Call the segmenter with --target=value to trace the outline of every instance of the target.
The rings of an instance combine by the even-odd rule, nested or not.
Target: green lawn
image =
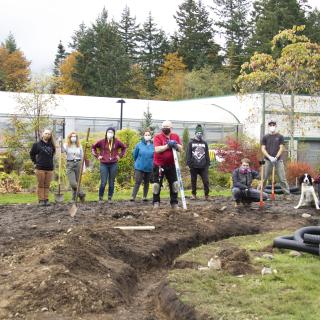
[[[0,194],[0,204],[8,204],[29,203],[37,203],[37,197],[35,193],[18,193],[16,194]],[[113,199],[116,200],[129,200],[131,196],[131,189],[126,190],[122,190],[115,193]],[[88,192],[86,196],[86,201],[98,201],[98,192]],[[231,195],[230,190],[222,190],[216,191],[212,191],[210,195],[213,196],[221,195],[223,196],[227,196]],[[71,201],[71,191],[67,192],[63,192],[65,201]],[[160,193],[162,198],[168,198],[169,194],[168,190],[164,190]],[[55,199],[53,193],[50,193],[49,200],[52,201]],[[192,191],[186,190],[185,192],[186,196],[190,196]],[[203,195],[203,191],[199,190],[198,194],[201,198]],[[148,197],[151,199],[152,197],[152,193],[150,189]],[[142,192],[139,192],[137,198],[142,198]],[[105,197],[106,199],[106,192]]]
[[[207,266],[208,258],[213,257],[223,243],[235,245],[247,249],[250,254],[253,265],[257,269],[257,273],[239,277],[233,276],[223,271],[210,270],[202,271],[194,269],[177,269],[170,272],[169,276],[170,284],[178,293],[179,298],[184,302],[195,307],[200,312],[216,319],[233,320],[257,319],[262,320],[314,320],[319,319],[320,309],[320,285],[319,281],[320,276],[319,257],[307,254],[297,257],[290,256],[288,250],[275,250],[273,260],[257,256],[256,251],[271,244],[274,237],[293,232],[282,232],[240,237],[236,237],[196,248],[181,256],[178,260],[190,261],[203,266]],[[264,266],[276,269],[278,273],[262,276],[260,271]]]

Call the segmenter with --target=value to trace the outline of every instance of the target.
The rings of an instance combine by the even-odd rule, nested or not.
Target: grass
[[[37,203],[37,197],[36,193],[10,193],[6,194],[0,194],[0,204],[14,204],[33,203]],[[113,200],[129,200],[131,196],[132,189],[125,189],[127,190],[116,191],[114,195]],[[230,190],[223,189],[221,190],[214,190],[209,194],[212,196],[227,196],[231,195]],[[86,197],[86,201],[98,201],[98,192],[87,192]],[[63,192],[64,196],[64,199],[66,202],[71,200],[71,192],[69,191],[67,192]],[[169,198],[169,190],[161,190],[161,198]],[[54,201],[54,194],[50,192],[49,199],[50,201]],[[190,189],[185,191],[186,196],[192,195]],[[199,189],[198,195],[203,198],[203,191]],[[141,190],[136,198],[142,198],[142,194]],[[148,197],[151,199],[152,197],[152,193],[150,189]],[[107,195],[105,192],[105,199]]]
[[[169,277],[171,285],[178,293],[180,299],[184,302],[195,307],[199,312],[215,319],[236,320],[315,320],[319,318],[320,310],[320,284],[318,280],[320,276],[319,258],[306,253],[299,257],[293,257],[288,254],[288,250],[275,250],[274,258],[270,260],[254,254],[255,252],[271,244],[274,237],[293,232],[273,233],[236,237],[196,248],[181,256],[178,260],[191,261],[206,267],[208,261],[219,249],[224,244],[235,245],[247,249],[252,257],[251,262],[259,272],[241,277],[232,276],[223,271],[210,270],[202,271],[191,269],[177,269],[170,272]],[[261,276],[260,270],[265,266],[278,270],[276,274]]]

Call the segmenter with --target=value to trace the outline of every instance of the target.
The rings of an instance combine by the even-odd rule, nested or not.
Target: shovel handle
[[[260,198],[259,207],[262,208],[264,207],[263,195],[264,183],[264,162],[262,163],[261,161],[260,177],[261,175],[260,188]]]
[[[272,187],[271,196],[271,200],[273,200],[274,202],[275,198],[275,165],[273,165],[272,172]]]

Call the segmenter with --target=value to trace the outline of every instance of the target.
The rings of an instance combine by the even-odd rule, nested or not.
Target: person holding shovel
[[[195,130],[195,138],[191,139],[188,144],[187,153],[187,165],[190,170],[192,190],[191,200],[195,200],[197,199],[196,195],[197,191],[197,175],[199,174],[201,178],[203,183],[204,189],[205,200],[209,200],[209,188],[208,169],[210,165],[210,161],[208,145],[206,141],[204,141],[203,136],[203,132],[202,125],[198,124]]]
[[[143,196],[143,201],[147,201],[147,196],[149,188],[149,185],[152,169],[154,153],[154,147],[153,143],[151,139],[152,138],[150,129],[145,129],[143,137],[141,140],[135,147],[133,151],[134,165],[135,172],[134,176],[135,180],[135,183],[130,201],[135,201],[136,196],[143,180],[144,183]]]
[[[35,173],[37,178],[38,184],[37,194],[38,193],[39,206],[50,206],[48,198],[50,185],[53,175],[54,165],[53,160],[56,150],[55,144],[52,137],[52,131],[49,129],[45,129],[42,134],[41,140],[33,144],[30,153],[30,157],[35,166]]]
[[[170,203],[173,210],[178,210],[178,196],[179,184],[177,180],[177,176],[176,169],[174,163],[173,153],[172,149],[174,148],[178,151],[182,152],[182,144],[180,138],[177,134],[172,132],[172,123],[167,120],[162,123],[162,127],[161,132],[155,135],[154,140],[154,144],[155,150],[153,164],[153,171],[152,180],[153,184],[152,188],[153,194],[153,205],[154,209],[158,209],[160,205],[160,193],[163,179],[165,176],[169,184],[170,194]]]
[[[259,191],[251,186],[253,179],[259,179],[259,172],[255,171],[250,168],[250,160],[246,158],[241,160],[241,166],[233,171],[232,176],[233,185],[232,188],[232,192],[233,198],[235,202],[235,206],[238,207],[241,202],[244,204],[249,204],[252,202],[260,202],[260,191]],[[262,195],[264,201],[267,200],[268,196],[264,191]]]
[[[106,185],[108,180],[108,202],[111,203],[114,192],[114,188],[115,180],[117,174],[118,168],[118,163],[119,159],[125,156],[126,146],[119,140],[115,136],[115,129],[111,127],[106,130],[105,138],[98,141],[92,146],[92,153],[100,162],[100,177],[101,181],[99,189],[99,203],[103,203],[103,198]]]
[[[72,201],[76,201],[77,187],[78,181],[79,179],[81,162],[83,158],[83,149],[80,142],[77,132],[72,132],[68,134],[66,143],[63,145],[62,152],[66,152],[66,158],[67,162],[66,167],[66,171],[69,182],[72,189]],[[78,192],[78,195],[81,202],[84,202],[85,198],[85,194],[81,188]]]
[[[284,193],[284,199],[289,200],[290,196],[290,191],[288,183],[286,179],[284,164],[282,156],[284,151],[284,138],[281,134],[277,132],[277,126],[276,121],[270,120],[268,124],[269,133],[263,136],[261,143],[261,150],[265,158],[264,181],[267,180],[274,170],[276,173],[281,187]]]

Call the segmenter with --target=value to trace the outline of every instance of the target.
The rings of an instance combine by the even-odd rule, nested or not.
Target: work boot
[[[80,194],[79,193],[79,198],[81,203],[84,203],[85,201],[86,194],[84,193]]]
[[[111,197],[108,197],[108,204],[112,204],[113,202]]]
[[[130,200],[130,202],[135,202],[135,198],[133,197],[131,197]]]
[[[237,208],[239,208],[240,204],[240,201],[238,200],[237,199],[234,203],[234,207]]]
[[[104,202],[102,197],[99,197],[98,204],[103,204]]]
[[[50,204],[48,199],[45,199],[44,202],[44,206],[47,206],[45,207],[52,205]]]
[[[174,211],[176,211],[180,209],[178,205],[179,204],[171,204],[171,209]]]
[[[190,200],[197,200],[197,196],[193,194],[192,193]]]
[[[145,197],[143,197],[142,201],[145,202],[147,202],[149,200]]]
[[[209,199],[209,195],[205,195],[205,200],[208,201]]]
[[[154,202],[153,204],[153,208],[154,210],[158,210],[160,206],[160,203],[158,202]]]

